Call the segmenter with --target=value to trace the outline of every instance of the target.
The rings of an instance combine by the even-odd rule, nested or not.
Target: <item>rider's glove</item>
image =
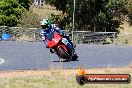
[[[60,32],[60,35],[63,36],[63,34],[64,33]]]
[[[42,40],[46,41],[44,40],[46,39],[45,36],[42,36]]]

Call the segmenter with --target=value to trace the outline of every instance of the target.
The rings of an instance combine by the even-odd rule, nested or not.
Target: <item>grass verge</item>
[[[75,77],[77,73],[77,69],[55,69],[51,70],[37,70],[19,71],[0,71],[0,88],[132,88],[132,83],[128,84],[86,84],[83,86],[78,85],[76,82],[76,81]],[[86,69],[86,73],[91,74],[128,74],[132,75],[132,68],[130,67],[125,67],[123,68],[92,68]]]

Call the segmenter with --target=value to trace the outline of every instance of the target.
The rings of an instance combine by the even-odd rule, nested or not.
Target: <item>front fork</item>
[[[62,43],[66,45],[70,50],[72,57],[74,55],[75,51],[74,47],[73,47],[71,43],[70,45],[70,43],[66,38],[62,38]]]
[[[69,49],[73,49],[72,43],[71,45],[70,43],[66,38],[62,38],[62,43],[66,45]]]

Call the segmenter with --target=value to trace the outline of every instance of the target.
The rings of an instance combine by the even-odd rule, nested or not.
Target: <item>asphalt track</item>
[[[40,42],[13,42],[1,41],[0,44],[0,70],[18,70],[37,69],[49,69],[52,67],[73,68],[77,68],[78,66],[82,66],[86,68],[91,67],[122,67],[132,64],[132,46],[116,45],[93,45],[81,44],[77,45],[76,50],[76,52],[78,55],[79,56],[78,61],[66,62],[60,63],[58,57],[54,54],[50,54],[49,50],[45,48],[45,46]]]

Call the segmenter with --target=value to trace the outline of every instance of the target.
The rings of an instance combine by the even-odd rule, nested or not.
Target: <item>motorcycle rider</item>
[[[46,34],[47,36],[50,32],[51,33],[55,31],[61,35],[61,37],[62,35],[64,39],[65,37],[72,46],[72,48],[74,48],[73,44],[69,38],[69,37],[64,35],[64,33],[61,29],[58,24],[52,24],[50,19],[44,19],[39,23],[41,23],[41,27],[42,27],[40,35],[41,34],[42,35],[42,39],[43,43],[47,46],[45,47],[48,48],[48,45],[46,41]],[[54,53],[54,50],[50,49],[50,52],[53,53]]]

